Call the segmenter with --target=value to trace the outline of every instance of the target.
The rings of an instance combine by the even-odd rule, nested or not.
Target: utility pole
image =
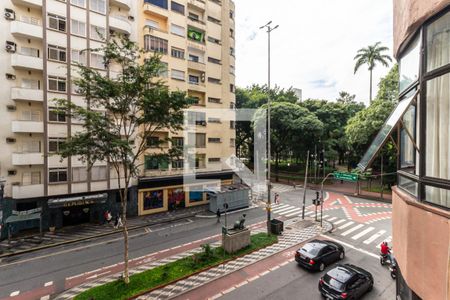
[[[267,191],[268,195],[267,200],[267,232],[270,233],[271,209],[271,185],[270,181],[271,173],[271,139],[270,130],[271,126],[270,122],[271,114],[271,97],[270,93],[271,83],[271,32],[279,27],[279,25],[272,27],[272,21],[270,21],[265,25],[260,27],[261,30],[267,28],[268,40],[268,98],[267,105],[268,103],[267,116],[267,174],[268,172],[267,181]]]
[[[302,220],[304,220],[305,216],[305,207],[306,197],[307,179],[308,175],[309,161],[309,155],[310,153],[308,149],[307,154],[306,169],[305,173],[304,186],[303,198],[302,213]]]

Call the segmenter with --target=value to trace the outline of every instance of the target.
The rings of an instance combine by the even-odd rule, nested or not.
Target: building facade
[[[402,128],[400,132],[400,152],[398,178],[398,186],[393,191],[393,244],[395,256],[398,262],[399,274],[397,281],[397,299],[450,299],[450,134],[450,0],[394,0],[394,35],[395,53],[400,65],[400,104],[410,103],[402,119]]]
[[[234,122],[221,120],[215,117],[206,118],[206,113],[197,110],[209,108],[234,108],[234,4],[228,1],[197,1],[67,0],[6,0],[0,2],[0,8],[5,15],[0,20],[0,38],[4,44],[0,54],[1,89],[0,94],[0,179],[5,181],[4,194],[0,207],[4,225],[11,214],[29,211],[32,218],[10,225],[13,232],[38,227],[40,220],[36,219],[36,208],[41,208],[42,227],[60,227],[85,222],[101,222],[104,210],[118,211],[119,204],[115,171],[106,163],[97,163],[89,173],[86,167],[77,157],[63,160],[56,154],[61,143],[74,132],[83,129],[80,123],[58,112],[52,99],[65,98],[79,105],[86,105],[84,98],[77,94],[76,87],[70,80],[77,77],[75,62],[95,68],[107,76],[114,77],[117,73],[113,64],[106,70],[101,53],[81,51],[90,48],[99,48],[110,34],[116,32],[127,35],[150,52],[163,53],[162,59],[169,71],[163,76],[171,89],[179,89],[187,92],[189,96],[199,100],[190,113],[204,121],[194,121],[197,155],[195,160],[196,170],[202,173],[204,178],[215,177],[228,184],[233,176],[221,161],[234,152]],[[177,198],[176,205],[187,206],[191,203],[199,204],[207,202],[205,194],[199,189],[181,192],[179,180],[183,170],[183,160],[162,166],[143,156],[142,180],[136,180],[130,194],[129,211],[131,215],[146,214],[166,210],[173,206],[173,199]],[[168,132],[161,132],[156,138],[168,137]],[[176,143],[184,143],[181,132]],[[177,187],[169,191],[159,185]],[[6,235],[6,226],[2,227],[2,237]],[[136,187],[143,189],[138,195]]]

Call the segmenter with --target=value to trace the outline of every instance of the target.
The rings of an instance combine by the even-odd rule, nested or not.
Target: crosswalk
[[[386,230],[376,228],[367,224],[361,224],[346,218],[340,218],[324,214],[322,218],[334,225],[334,229],[333,234],[340,237],[344,237],[357,242],[361,242],[366,245],[373,246],[379,249],[379,245],[383,241],[391,242],[392,238]],[[272,207],[272,214],[287,217],[300,217],[302,214],[302,208],[287,204],[274,204]],[[310,217],[315,217],[315,211],[307,209],[305,212],[305,216]],[[320,219],[320,210],[317,214]]]

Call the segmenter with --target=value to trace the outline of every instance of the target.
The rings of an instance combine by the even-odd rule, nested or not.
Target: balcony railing
[[[129,9],[127,10],[131,9],[131,0],[110,0],[110,3],[119,7]]]
[[[43,102],[43,91],[38,89],[25,88],[17,87],[13,87],[15,88],[11,88],[11,99],[16,101],[20,100],[25,101],[30,101]]]
[[[11,129],[13,133],[43,133],[44,131],[43,121],[23,121],[17,120],[19,121],[12,121],[11,125],[12,123]]]
[[[110,28],[114,30],[122,33],[131,34],[131,29],[132,31],[131,25],[125,17],[117,15],[111,15],[109,18],[110,23],[109,24]]]
[[[10,1],[16,5],[24,5],[28,7],[38,8],[42,8],[43,2],[43,0],[12,0]]]
[[[11,22],[10,29],[12,35],[18,37],[43,40],[43,28],[40,20],[32,17],[22,16],[20,21],[18,20]]]
[[[38,153],[13,153],[12,156],[12,165],[18,166],[31,165],[43,165],[44,163],[44,158],[42,153],[36,152]]]
[[[31,198],[44,196],[44,185],[42,184],[22,185],[19,182],[18,184],[14,184],[12,187],[12,194],[13,198],[20,199],[27,198]]]
[[[14,68],[18,69],[37,70],[42,71],[43,69],[43,59],[38,57],[25,55],[16,53],[11,55],[11,66]]]

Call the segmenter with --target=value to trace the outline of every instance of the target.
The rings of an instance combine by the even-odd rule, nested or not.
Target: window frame
[[[48,183],[51,184],[59,184],[68,182],[68,168],[49,168],[48,171]],[[61,176],[60,174],[65,172],[65,180],[52,181],[51,178],[51,173],[55,173],[53,172],[57,172],[58,175],[57,176],[59,180]]]
[[[63,63],[67,62],[67,48],[49,44],[47,46],[47,59],[51,61],[57,62],[61,62]],[[51,50],[52,51],[56,51],[57,57],[56,59],[50,57]],[[64,53],[64,60],[61,60],[61,54]]]

